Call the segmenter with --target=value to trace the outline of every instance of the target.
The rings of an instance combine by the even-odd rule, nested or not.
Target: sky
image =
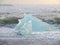
[[[60,4],[60,0],[0,0],[0,3],[3,4]]]

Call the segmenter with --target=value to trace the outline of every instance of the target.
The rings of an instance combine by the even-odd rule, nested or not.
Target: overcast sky
[[[0,0],[0,3],[5,4],[60,4],[60,0]]]

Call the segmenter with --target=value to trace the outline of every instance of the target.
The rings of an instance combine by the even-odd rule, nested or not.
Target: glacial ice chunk
[[[36,32],[47,31],[56,30],[56,28],[55,28],[51,25],[47,24],[49,23],[44,22],[41,20],[35,17],[30,14],[25,14],[24,18],[20,20],[19,21],[19,22],[16,27],[15,30],[19,32],[17,33],[26,34],[31,34],[32,32]]]

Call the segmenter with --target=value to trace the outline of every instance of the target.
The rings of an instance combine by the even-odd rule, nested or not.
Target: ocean
[[[53,23],[51,24],[50,22],[48,22],[51,25],[55,26],[56,28],[58,28],[59,30],[58,31],[56,30],[56,31],[42,31],[42,32],[32,32],[32,34],[29,35],[17,35],[17,33],[15,32],[15,27],[18,24],[18,21],[16,19],[18,18],[19,19],[24,16],[23,15],[24,13],[30,13],[36,16],[38,16],[39,19],[42,19],[42,20],[45,19],[44,21],[47,22],[47,21],[46,21],[47,19],[53,19],[54,17],[59,17],[60,16],[60,5],[35,5],[33,6],[33,5],[9,5],[7,6],[7,5],[0,5],[0,43],[1,45],[60,45],[59,41],[60,42],[60,24],[57,23]],[[13,20],[10,20],[10,19],[13,19]],[[14,16],[14,19],[13,19]],[[7,20],[7,19],[9,19]],[[12,18],[11,17],[12,17]],[[1,19],[2,19],[2,20]],[[16,21],[17,21],[17,22]]]

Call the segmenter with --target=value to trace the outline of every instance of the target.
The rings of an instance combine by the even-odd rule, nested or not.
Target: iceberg
[[[36,32],[47,31],[56,30],[56,28],[51,25],[47,24],[49,23],[44,22],[41,20],[33,16],[31,15],[33,14],[24,14],[24,18],[20,20],[19,18],[19,22],[15,28],[16,31],[20,34],[31,34],[32,32]]]

